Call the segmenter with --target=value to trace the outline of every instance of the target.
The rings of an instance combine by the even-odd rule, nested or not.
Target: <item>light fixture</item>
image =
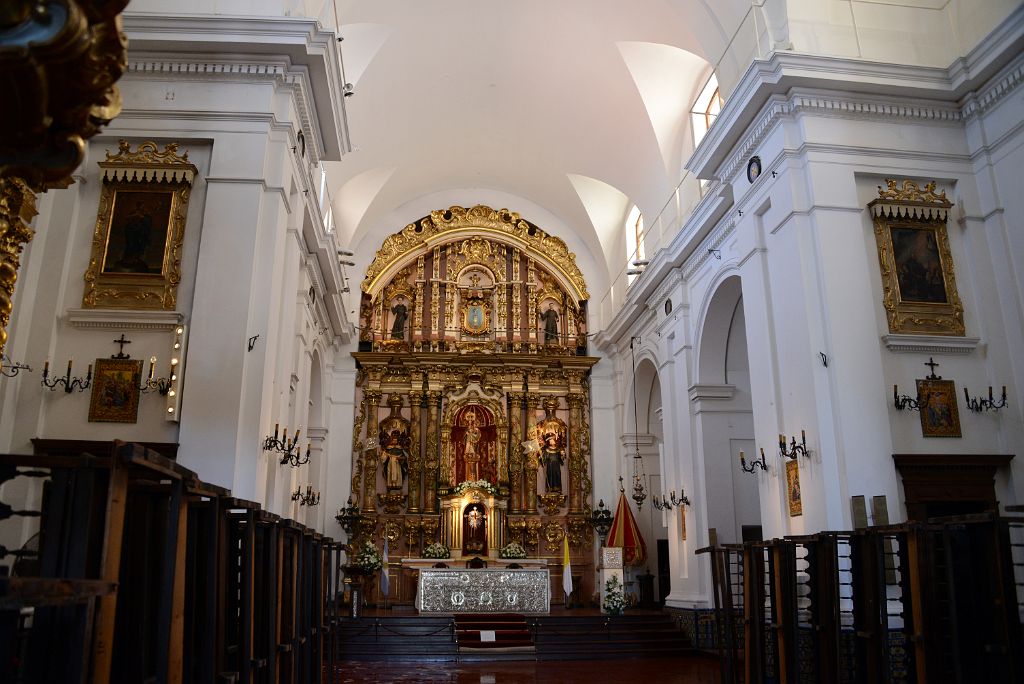
[[[981,399],[971,397],[966,387],[964,388],[965,398],[969,409],[975,412],[991,410],[996,411],[1006,406],[1007,398],[1005,384],[1002,388],[1001,399],[997,401],[993,397],[992,385],[988,387],[988,399],[981,398]]]
[[[784,434],[779,434],[779,443],[780,455],[785,459],[790,459],[794,460],[799,456],[809,457],[810,453],[806,445],[805,431],[801,429],[801,443],[797,444],[795,440],[795,435],[791,440],[791,445],[787,448]]]
[[[91,384],[92,368],[90,363],[88,367],[87,375],[84,379],[77,377],[72,377],[73,358],[68,360],[66,375],[63,377],[54,377],[51,381],[49,378],[49,360],[45,361],[42,373],[41,384],[55,392],[59,385],[63,385],[64,391],[69,394],[76,389],[81,392],[89,388]]]
[[[634,346],[634,342],[641,338],[631,337],[630,342],[631,357],[633,373],[632,393],[633,397],[634,427],[633,482],[631,497],[637,505],[638,511],[642,509],[643,502],[647,499],[647,495],[643,482],[646,476],[644,469],[642,457],[639,450],[638,432],[639,428],[637,408],[636,386],[637,382]]]
[[[601,498],[597,508],[592,510],[589,520],[590,524],[598,535],[601,546],[603,546],[611,527],[612,521],[612,512],[606,506]]]
[[[335,518],[344,531],[351,537],[358,524],[363,520],[359,507],[353,503],[351,495],[349,496],[346,507],[341,508]]]
[[[681,496],[677,498],[675,491],[671,491],[670,497],[652,495],[652,503],[656,509],[663,511],[670,510],[675,507],[690,506],[691,502],[685,494],[685,488],[681,492]]]
[[[354,87],[352,83],[345,83],[343,87],[343,97],[349,97],[354,95]]]
[[[760,448],[760,458],[751,462],[749,466],[747,464],[744,452],[740,450],[739,457],[743,471],[749,473],[754,473],[755,469],[759,468],[763,471],[767,471],[766,460],[763,448]]]
[[[908,395],[900,395],[898,391],[898,385],[894,384],[893,389],[894,407],[898,410],[908,410],[920,411],[922,407],[927,407],[930,397],[930,392],[926,392],[921,396],[920,391],[916,397],[911,397]],[[937,376],[934,371],[936,366],[940,365],[930,357],[929,362],[922,364],[930,367],[930,374],[923,379],[927,380],[941,380],[942,376]]]
[[[16,377],[22,369],[28,372],[32,372],[32,368],[24,363],[14,362],[4,353],[0,359],[0,375],[7,377]]]
[[[313,492],[311,485],[307,485],[305,492],[303,494],[301,487],[292,493],[292,501],[298,501],[300,506],[315,506],[319,504],[320,500],[320,492]]]
[[[299,442],[299,435],[302,430],[296,430],[293,438],[289,439],[287,435],[287,426],[279,439],[279,424],[275,424],[275,431],[273,436],[268,436],[264,439],[263,450],[280,453],[281,457],[280,461],[281,465],[289,464],[293,467],[298,467],[309,462],[311,447],[307,442],[307,450],[303,456]]]

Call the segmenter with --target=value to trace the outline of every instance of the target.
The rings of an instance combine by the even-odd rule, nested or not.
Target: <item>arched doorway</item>
[[[741,451],[749,463],[759,457],[755,445],[746,331],[741,282],[739,276],[729,276],[717,286],[707,308],[698,340],[697,382],[689,389],[694,411],[695,442],[703,462],[705,498],[707,502],[707,523],[709,530],[714,530],[719,543],[736,543],[761,537],[760,493],[758,483],[763,471],[743,472],[740,463]]]

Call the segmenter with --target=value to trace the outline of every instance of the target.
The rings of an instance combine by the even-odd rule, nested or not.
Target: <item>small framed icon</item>
[[[759,177],[762,171],[762,164],[759,156],[754,156],[749,159],[746,170],[746,175],[749,183],[753,183],[755,179]]]

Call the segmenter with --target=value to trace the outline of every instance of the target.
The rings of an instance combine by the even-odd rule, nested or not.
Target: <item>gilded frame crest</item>
[[[461,327],[463,333],[473,336],[480,336],[488,334],[491,329],[491,308],[489,300],[485,297],[469,296],[464,301],[461,308]]]
[[[134,152],[127,141],[121,140],[117,154],[107,152],[106,160],[98,163],[104,173],[90,261],[84,279],[83,307],[175,310],[178,285],[181,279],[181,257],[191,185],[198,170],[188,161],[187,154],[177,155],[178,143],[169,143],[159,152],[156,142],[142,142]]]
[[[895,179],[886,179],[887,188],[879,187],[879,196],[868,205],[872,213],[883,288],[883,301],[890,333],[961,336],[965,334],[962,303],[957,290],[954,265],[946,228],[949,209],[953,206],[946,197],[945,191],[937,191],[933,181],[920,188],[915,181],[905,180],[899,185]]]

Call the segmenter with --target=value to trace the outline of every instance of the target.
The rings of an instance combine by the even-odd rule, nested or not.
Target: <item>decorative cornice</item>
[[[206,60],[138,57],[129,60],[127,72],[129,76],[148,76],[155,75],[170,76],[177,80],[254,82],[271,82],[277,87],[291,89],[294,97],[299,127],[312,143],[306,148],[312,162],[319,163],[320,137],[318,123],[311,105],[313,94],[308,71],[305,67],[292,65],[287,60],[271,59],[263,62],[247,61],[243,62],[220,58],[213,58]]]
[[[782,115],[793,115],[797,110],[847,117],[959,123],[985,112],[1012,92],[1024,78],[1020,46],[1024,41],[1024,10],[1017,9],[968,55],[955,61],[948,68],[926,67],[778,51],[765,60],[754,60],[734,88],[717,120],[687,162],[686,168],[700,178],[728,178],[736,169],[737,157],[744,160],[748,157],[752,138],[761,139],[771,123]],[[815,90],[811,97],[795,95],[796,89]],[[877,93],[878,99],[864,96],[865,91]]]
[[[693,402],[704,400],[731,400],[734,396],[736,392],[736,386],[731,384],[694,384],[688,390],[689,399]]]
[[[899,353],[957,354],[967,354],[973,352],[979,344],[981,338],[973,337],[957,337],[926,335],[900,334],[888,334],[881,336],[881,340],[889,351]]]
[[[185,320],[184,314],[176,311],[117,310],[103,309],[78,309],[67,309],[65,320],[69,326],[81,329],[134,330],[170,331]]]

